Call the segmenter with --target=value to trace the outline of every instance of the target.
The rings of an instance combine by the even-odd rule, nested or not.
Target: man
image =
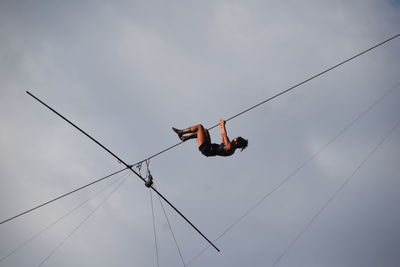
[[[227,135],[226,127],[225,126],[226,122],[224,120],[220,120],[219,123],[221,130],[221,136],[222,142],[221,144],[211,143],[211,139],[208,130],[203,127],[203,125],[199,124],[193,126],[183,130],[181,130],[171,127],[182,141],[188,141],[186,140],[197,138],[197,141],[200,152],[204,155],[208,157],[213,156],[229,156],[233,155],[236,149],[241,148],[241,152],[246,148],[248,144],[248,140],[241,137],[234,138],[231,142]]]

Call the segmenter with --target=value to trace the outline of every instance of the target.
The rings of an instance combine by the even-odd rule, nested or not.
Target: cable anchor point
[[[150,166],[150,159],[146,159],[145,161],[147,170],[146,177],[145,186],[149,188],[153,185],[153,177],[150,171],[149,164]]]
[[[151,174],[149,173],[146,180],[145,185],[146,187],[150,188],[153,184],[153,178]]]

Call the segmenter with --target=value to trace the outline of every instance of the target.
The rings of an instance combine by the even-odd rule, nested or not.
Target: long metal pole
[[[105,150],[120,162],[126,166],[129,169],[144,182],[146,182],[146,180],[132,168],[133,166],[128,164],[116,155],[110,150],[79,127],[66,118],[51,107],[38,98],[28,91],[25,92],[43,105],[52,111],[64,120],[74,127],[93,141]],[[167,203],[188,223],[211,245],[219,252],[221,251],[201,232],[189,219],[188,219],[170,202],[157,190],[152,186],[151,185],[151,189],[155,192]]]

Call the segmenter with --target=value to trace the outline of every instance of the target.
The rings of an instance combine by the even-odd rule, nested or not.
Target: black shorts
[[[204,155],[208,157],[213,156],[219,155],[220,147],[220,145],[211,143],[205,143],[200,146],[199,147],[200,152]]]

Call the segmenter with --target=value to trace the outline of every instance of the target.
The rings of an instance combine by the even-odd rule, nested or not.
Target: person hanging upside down
[[[211,140],[208,129],[204,128],[203,125],[199,124],[196,125],[183,130],[177,129],[172,127],[173,130],[183,142],[187,140],[197,138],[197,141],[200,152],[204,155],[208,157],[213,156],[229,156],[233,155],[236,149],[241,148],[241,152],[246,148],[248,144],[248,140],[241,137],[234,138],[232,141],[229,140],[225,126],[226,122],[224,120],[220,120],[219,123],[221,130],[221,136],[222,142],[221,144],[211,143]]]

